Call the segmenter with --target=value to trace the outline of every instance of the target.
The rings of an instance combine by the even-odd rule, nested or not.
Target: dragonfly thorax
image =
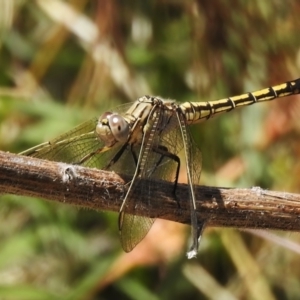
[[[123,117],[117,113],[105,112],[98,120],[98,122],[96,128],[96,133],[99,139],[100,139],[104,142],[106,146],[110,147],[114,145],[115,143],[120,142],[126,142],[128,138],[129,132],[129,125]]]

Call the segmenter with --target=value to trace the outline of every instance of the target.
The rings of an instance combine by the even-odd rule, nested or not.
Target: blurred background
[[[16,153],[48,140],[107,110],[132,101],[145,94],[157,95],[179,101],[209,101],[259,89],[297,78],[300,73],[300,2],[295,0],[279,1],[234,1],[224,0],[182,1],[174,0],[152,1],[80,0],[0,0],[0,150]],[[202,239],[198,258],[190,261],[185,258],[190,229],[186,226],[158,219],[146,238],[129,255],[122,252],[118,237],[117,214],[91,211],[31,198],[2,195],[0,209],[0,299],[184,299],[289,299],[297,299],[300,293],[300,237],[298,233],[255,231],[242,232],[234,229],[207,228]],[[192,135],[202,151],[203,161],[201,184],[231,187],[246,187],[259,186],[266,189],[299,193],[300,185],[300,95],[241,109],[192,127]]]

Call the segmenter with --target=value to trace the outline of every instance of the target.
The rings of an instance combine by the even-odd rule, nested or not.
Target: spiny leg
[[[138,157],[133,148],[133,146],[132,144],[130,149],[135,165],[136,167],[138,162]]]
[[[120,158],[124,152],[127,147],[128,144],[126,142],[121,148],[114,156],[110,161],[110,162],[102,169],[107,170],[117,162]]]
[[[162,145],[160,145],[152,150],[155,152],[161,155],[159,159],[156,163],[155,166],[150,174],[151,175],[152,175],[162,162],[165,157],[167,157],[174,161],[177,164],[175,176],[173,191],[173,195],[177,203],[178,208],[180,208],[180,204],[176,196],[176,192],[178,181],[180,169],[180,158],[176,155],[170,152],[169,152],[167,147]]]

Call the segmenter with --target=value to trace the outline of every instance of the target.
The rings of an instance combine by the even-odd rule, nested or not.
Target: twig
[[[130,178],[105,171],[32,158],[3,152],[0,151],[0,192],[21,195],[32,196],[98,210],[118,211],[127,188],[126,182],[130,181]],[[202,186],[197,186],[196,193],[199,221],[205,220],[208,226],[230,227],[243,228],[277,229],[295,231],[300,231],[300,195],[283,192],[267,191],[257,187],[248,189],[221,188]],[[187,198],[188,192],[187,185],[179,184],[176,191],[176,201],[172,193],[173,184],[165,181],[156,181],[151,190],[151,211],[140,209],[134,212],[141,215],[152,216],[188,224],[190,223],[189,203]],[[135,199],[138,204],[146,200],[142,193],[140,198]]]

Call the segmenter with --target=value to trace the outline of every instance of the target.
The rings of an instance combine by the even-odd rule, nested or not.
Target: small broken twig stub
[[[6,193],[18,195],[31,196],[97,210],[119,211],[122,201],[127,189],[130,178],[110,172],[50,161],[7,153],[0,151],[0,194]],[[197,214],[200,222],[206,221],[207,226],[246,228],[274,229],[300,231],[300,195],[296,194],[264,190],[260,188],[240,189],[196,186]],[[140,209],[136,209],[135,213],[147,216],[157,216],[161,218],[188,224],[190,223],[190,208],[188,198],[188,189],[186,184],[178,184],[176,191],[176,200],[173,194],[173,184],[165,181],[158,181],[152,185],[151,194],[151,199],[155,199],[151,205],[151,211],[143,209],[142,204]],[[138,204],[148,200],[143,198],[143,193],[134,193],[140,195],[139,199],[134,199]],[[128,213],[134,208],[128,207]]]

